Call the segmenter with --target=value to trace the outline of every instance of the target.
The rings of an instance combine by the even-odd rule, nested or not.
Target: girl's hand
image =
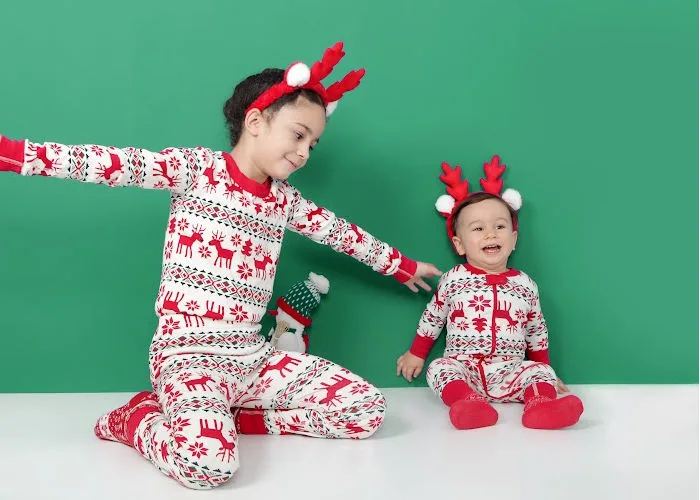
[[[422,278],[430,278],[439,276],[443,273],[433,265],[428,263],[421,262],[417,262],[417,267],[414,276],[409,280],[404,283],[407,286],[414,292],[418,292],[417,284],[426,291],[431,291],[431,287]]]

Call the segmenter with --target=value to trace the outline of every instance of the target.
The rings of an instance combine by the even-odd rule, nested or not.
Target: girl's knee
[[[365,439],[373,435],[383,424],[387,406],[386,398],[383,393],[376,388],[372,386],[371,390],[367,392],[362,400],[346,408],[343,417],[340,418],[342,428],[346,437],[354,439]]]
[[[174,433],[171,449],[172,455],[171,463],[177,480],[187,487],[194,489],[211,489],[227,482],[231,478],[238,468],[238,444],[233,419],[219,418],[201,418],[196,414],[189,414],[172,422]]]

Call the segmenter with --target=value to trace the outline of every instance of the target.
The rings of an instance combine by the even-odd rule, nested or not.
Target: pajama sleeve
[[[533,361],[550,364],[548,349],[548,332],[546,323],[541,309],[539,293],[535,284],[534,293],[531,302],[531,308],[528,312],[524,326],[525,330],[526,352],[527,358]]]
[[[151,189],[166,189],[176,194],[182,194],[193,186],[203,170],[213,164],[213,154],[211,150],[200,148],[193,149],[169,148],[159,152],[151,152],[143,149],[93,145],[64,145],[50,142],[36,143],[25,140],[13,140],[0,135],[0,171],[9,171],[26,176],[38,175],[48,177],[55,177],[111,186],[135,186]]]
[[[417,263],[403,255],[396,249],[374,237],[360,227],[341,218],[325,208],[321,207],[306,199],[293,187],[286,185],[291,193],[291,207],[287,225],[289,229],[321,244],[327,245],[337,252],[345,254],[370,267],[375,271],[385,275],[391,275],[403,284],[414,276],[417,267]]]
[[[417,331],[409,351],[416,356],[423,359],[426,359],[432,347],[442,331],[447,321],[448,307],[445,302],[446,298],[446,291],[448,279],[448,274],[444,274],[439,281],[436,289],[431,299],[424,310],[418,324]]]

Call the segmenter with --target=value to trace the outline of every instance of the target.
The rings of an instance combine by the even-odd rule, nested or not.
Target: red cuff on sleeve
[[[18,141],[0,135],[0,171],[12,171],[16,173],[21,173],[24,158],[25,140]]]
[[[416,335],[410,349],[410,353],[422,359],[426,359],[435,341],[433,339],[420,335]]]
[[[532,361],[550,364],[549,356],[547,348],[544,350],[534,351],[528,350],[527,355],[528,359]]]
[[[401,257],[401,262],[398,269],[393,275],[400,283],[404,283],[411,279],[415,274],[417,267],[417,262],[410,259],[403,255]]]

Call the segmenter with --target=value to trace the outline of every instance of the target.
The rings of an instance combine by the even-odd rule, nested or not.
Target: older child
[[[372,435],[383,421],[386,400],[378,390],[362,378],[329,361],[311,355],[275,351],[260,333],[260,322],[270,300],[284,233],[289,229],[346,254],[385,275],[391,275],[417,292],[416,284],[430,290],[422,278],[440,275],[434,266],[410,260],[394,248],[302,196],[286,179],[305,165],[326,126],[326,119],[344,93],[358,86],[364,71],[354,71],[327,89],[321,82],[344,55],[342,43],[338,43],[310,68],[299,62],[286,69],[267,69],[240,82],[223,108],[233,147],[231,153],[201,149],[168,148],[156,153],[138,149],[91,145],[75,146],[12,140],[0,136],[0,169],[27,175],[42,175],[102,184],[170,190],[172,197],[165,241],[161,284],[155,305],[159,321],[150,349],[150,372],[154,392],[139,393],[126,404],[100,418],[95,427],[96,436],[132,446],[160,470],[189,488],[207,489],[228,481],[239,466],[237,433],[292,433],[331,438],[363,438]]]
[[[430,387],[450,409],[449,413],[452,424],[460,430],[495,425],[499,415],[490,402],[525,402],[522,425],[530,428],[555,429],[575,424],[584,410],[580,399],[572,394],[557,400],[558,379],[549,363],[547,327],[541,309],[537,286],[531,278],[521,271],[508,267],[508,259],[517,241],[517,212],[522,202],[519,193],[509,188],[500,196],[503,182],[500,178],[505,168],[496,156],[484,166],[486,178],[481,180],[483,192],[468,193],[468,182],[461,180],[461,170],[459,166],[454,169],[443,163],[444,174],[440,177],[447,185],[448,195],[442,195],[435,206],[447,220],[448,234],[458,254],[466,258],[466,263],[457,265],[442,276],[434,295],[424,311],[410,350],[400,357],[397,364],[397,375],[402,374],[409,381],[419,374],[432,345],[447,324],[447,341],[444,356],[432,361],[426,375]]]

